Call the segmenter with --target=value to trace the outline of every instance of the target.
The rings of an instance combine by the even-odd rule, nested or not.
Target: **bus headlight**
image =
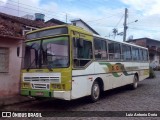
[[[65,88],[65,84],[51,84],[51,89],[54,90],[64,90]]]
[[[22,83],[22,88],[30,88],[30,83]]]

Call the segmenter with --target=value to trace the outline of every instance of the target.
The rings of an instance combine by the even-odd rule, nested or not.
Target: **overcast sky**
[[[124,9],[128,7],[128,17],[127,21],[128,23],[127,38],[133,36],[134,39],[138,38],[147,37],[158,40],[160,40],[160,0],[0,0],[0,11],[9,14],[17,16],[23,16],[27,14],[32,15],[33,15],[38,12],[45,14],[45,20],[48,20],[52,18],[58,19],[63,21],[66,22],[66,13],[67,15],[67,21],[69,24],[70,20],[80,18],[83,20],[104,37],[105,36],[111,39],[114,39],[112,35],[113,28],[119,29],[118,30],[118,32],[123,32],[124,14]],[[116,40],[122,41],[123,37],[121,36],[116,36],[115,39]],[[138,23],[133,21],[138,20]]]

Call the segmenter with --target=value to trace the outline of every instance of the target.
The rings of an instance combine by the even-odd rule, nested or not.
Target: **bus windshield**
[[[55,68],[68,67],[69,65],[69,46],[68,37],[57,37],[55,38],[50,38],[33,41],[26,42],[25,54],[23,68],[25,69],[47,68]]]

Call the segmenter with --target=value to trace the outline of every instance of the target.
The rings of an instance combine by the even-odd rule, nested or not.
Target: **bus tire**
[[[91,89],[91,97],[90,95],[91,102],[95,102],[99,100],[100,94],[100,86],[98,82],[96,81],[94,81]]]
[[[138,76],[136,75],[134,75],[132,86],[131,88],[134,90],[135,89],[138,87]]]

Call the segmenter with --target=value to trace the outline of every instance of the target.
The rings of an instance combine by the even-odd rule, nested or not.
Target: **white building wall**
[[[76,23],[76,26],[78,26],[86,30],[86,31],[90,32],[94,34],[89,28],[80,21],[77,21],[73,23]]]
[[[20,93],[20,76],[21,64],[21,60],[22,58],[17,57],[17,50],[17,46],[20,46],[22,51],[21,41],[17,40],[8,39],[4,39],[0,38],[0,47],[4,47],[9,48],[9,71],[6,73],[0,73],[0,97],[10,96],[17,95]],[[23,52],[20,52],[20,57],[22,53]]]

